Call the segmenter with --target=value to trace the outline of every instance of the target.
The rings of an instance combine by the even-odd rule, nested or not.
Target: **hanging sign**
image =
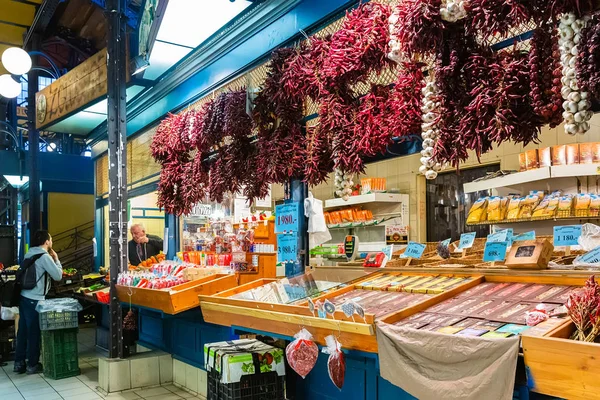
[[[483,259],[483,261],[487,262],[504,261],[506,257],[506,252],[508,245],[508,241],[498,242],[491,242],[487,241],[485,245]]]
[[[475,232],[468,232],[470,233],[465,233],[461,234],[459,243],[458,250],[462,250],[470,248],[473,246],[475,240],[476,234]]]
[[[579,257],[579,261],[583,262],[587,264],[599,264],[600,262],[600,245],[592,250],[584,254]]]
[[[562,246],[571,246],[578,245],[578,241],[582,231],[582,225],[571,225],[569,226],[555,226],[553,230],[554,241],[553,243],[555,247]]]
[[[536,236],[535,231],[529,231],[512,237],[512,242],[522,241],[535,240],[536,238]]]
[[[284,233],[299,232],[299,205],[298,201],[293,203],[289,203],[278,205],[276,206],[275,233],[279,234]]]
[[[294,233],[293,235],[282,235],[278,236],[277,241],[277,258],[278,262],[283,263],[291,263],[297,261],[297,247],[298,241],[297,237]]]
[[[403,258],[409,258],[407,257],[419,259],[422,255],[427,245],[419,243],[410,241],[404,252],[400,257]]]

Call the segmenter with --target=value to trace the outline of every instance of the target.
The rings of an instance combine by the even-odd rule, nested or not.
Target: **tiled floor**
[[[81,371],[80,376],[58,380],[46,379],[43,374],[31,375],[24,374],[20,375],[13,373],[13,362],[9,362],[7,366],[0,368],[0,400],[77,400],[114,399],[135,400],[139,399],[158,400],[193,399],[197,397],[173,385],[169,385],[130,390],[118,393],[112,393],[106,396],[99,392],[98,381],[98,359],[100,355],[96,353],[94,342],[94,329],[80,329],[79,338],[79,364]]]

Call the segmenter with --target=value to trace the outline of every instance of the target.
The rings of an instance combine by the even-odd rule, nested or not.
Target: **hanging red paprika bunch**
[[[421,131],[421,91],[425,84],[424,76],[422,69],[425,64],[417,63],[403,63],[400,67],[398,75],[390,97],[390,109],[386,119],[386,125],[390,131],[391,137],[401,137],[413,134],[419,134]]]
[[[195,205],[203,200],[208,193],[209,179],[209,166],[203,153],[197,152],[192,160],[184,165],[184,176],[182,181],[183,199],[182,207],[186,213],[189,213]]]
[[[274,131],[269,140],[259,140],[258,144],[259,152],[257,164],[258,164],[259,175],[263,177],[265,184],[272,183],[285,183],[291,178],[300,178],[303,170],[306,154],[305,136],[299,124],[293,124],[285,126],[281,125]]]
[[[350,82],[365,81],[371,72],[379,72],[392,63],[387,57],[389,36],[388,19],[391,13],[389,6],[372,2],[362,4],[356,9],[348,13],[342,27],[332,36],[328,55],[324,61],[322,69],[325,76],[332,82]]]
[[[160,209],[164,209],[167,214],[181,215],[190,209],[185,202],[185,198],[184,191],[186,190],[184,182],[184,178],[187,171],[186,165],[189,161],[189,157],[185,156],[182,160],[178,160],[167,162],[162,165],[158,187],[158,195],[157,204]]]
[[[592,98],[596,99],[600,99],[600,17],[597,13],[588,21],[586,26],[581,32],[581,39],[578,45],[580,50],[576,65],[577,71],[578,82],[583,92],[589,92]]]
[[[309,97],[314,100],[318,99],[323,91],[325,85],[322,68],[330,50],[330,37],[323,39],[314,36],[309,38],[298,47],[294,56],[290,57],[282,74],[280,84],[281,90],[285,91],[289,97],[300,99],[300,98]]]
[[[558,47],[558,42],[557,31],[553,23],[544,23],[537,28],[534,32],[531,41],[531,49],[529,53],[529,63],[532,104],[535,113],[543,124],[549,124],[552,128],[558,126],[562,121],[562,108],[561,83],[562,69],[560,63],[560,53]]]
[[[190,134],[194,135],[199,127],[195,120],[196,111],[192,110],[188,110],[179,114],[169,114],[161,123],[158,127],[150,147],[152,156],[159,162],[164,162],[176,159],[191,150],[191,143]]]
[[[329,174],[333,169],[333,164],[331,142],[331,138],[327,131],[318,127],[311,127],[306,129],[306,142],[307,146],[306,153],[306,158],[304,166],[304,179],[309,185],[314,186],[326,181]]]
[[[509,33],[510,29],[518,26],[529,21],[534,15],[534,8],[530,1],[524,0],[469,0],[465,6],[470,22],[466,24],[467,32],[474,35],[480,35],[485,38],[492,37],[496,35],[505,36]]]
[[[444,27],[444,23],[440,14],[441,0],[401,0],[395,9],[392,17],[389,22],[390,26],[394,27],[391,33],[397,40],[401,53],[411,60],[418,59],[436,54],[442,42]]]
[[[392,141],[392,136],[390,128],[388,124],[388,119],[392,112],[391,90],[388,86],[380,85],[372,85],[368,94],[362,98],[353,126],[355,142],[356,147],[355,151],[362,156],[373,156],[379,153],[383,153]]]

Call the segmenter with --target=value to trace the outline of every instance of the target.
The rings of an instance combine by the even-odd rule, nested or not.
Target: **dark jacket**
[[[142,262],[153,256],[158,255],[163,249],[163,241],[160,237],[152,235],[147,235],[149,242],[141,245],[141,249],[142,257],[140,258],[138,254],[137,248],[137,244],[134,240],[130,240],[128,244],[128,256],[130,264],[136,266]]]

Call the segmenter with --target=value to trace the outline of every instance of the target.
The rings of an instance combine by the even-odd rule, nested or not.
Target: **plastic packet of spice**
[[[346,364],[344,355],[341,350],[341,343],[332,335],[330,335],[325,338],[327,346],[322,350],[324,354],[329,354],[328,363],[328,370],[330,378],[335,385],[341,390],[344,383]]]
[[[312,340],[312,335],[304,328],[293,337],[297,338],[286,347],[286,356],[290,367],[300,375],[304,379],[314,367],[317,361],[319,351],[317,345]]]

